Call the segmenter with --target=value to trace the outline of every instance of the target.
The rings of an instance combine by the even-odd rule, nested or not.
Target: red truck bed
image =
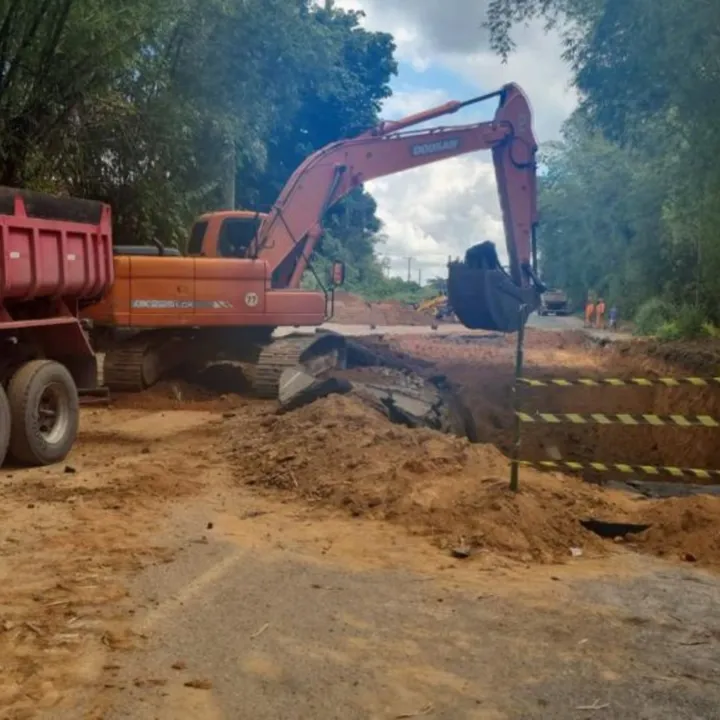
[[[0,188],[0,304],[13,315],[12,308],[19,303],[39,298],[55,298],[70,301],[99,299],[112,285],[114,277],[110,207],[101,203],[55,197],[8,188]]]
[[[78,315],[81,307],[99,300],[111,288],[114,278],[110,207],[101,203],[56,197],[0,186],[0,466],[8,454],[20,464],[45,465],[61,461],[70,451],[78,433],[80,396],[86,393],[97,393],[97,359]]]

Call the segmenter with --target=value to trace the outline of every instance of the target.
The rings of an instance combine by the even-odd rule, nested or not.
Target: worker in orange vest
[[[606,307],[603,299],[600,298],[596,307],[596,326],[599,330],[604,328],[604,318]]]
[[[587,301],[585,309],[585,327],[592,327],[593,321],[593,317],[595,313],[595,306],[593,300],[589,298]]]

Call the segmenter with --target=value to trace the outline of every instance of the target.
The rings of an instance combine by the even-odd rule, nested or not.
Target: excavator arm
[[[322,224],[326,211],[355,188],[371,180],[450,158],[482,150],[492,150],[510,266],[509,277],[502,269],[489,242],[470,249],[464,263],[451,264],[449,268],[449,297],[460,320],[469,327],[480,327],[508,332],[517,329],[517,316],[521,304],[531,310],[538,304],[542,287],[536,278],[533,266],[533,242],[536,223],[536,142],[533,134],[529,102],[518,86],[509,83],[499,91],[463,102],[454,101],[398,121],[384,123],[357,137],[332,143],[310,155],[296,170],[285,185],[271,211],[263,221],[248,255],[264,259],[272,269],[272,287],[298,287],[314,248],[322,234]],[[467,125],[416,130],[410,128],[494,97],[500,98],[493,121]]]

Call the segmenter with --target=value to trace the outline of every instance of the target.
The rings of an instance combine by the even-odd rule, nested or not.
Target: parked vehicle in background
[[[544,316],[553,314],[557,316],[562,316],[570,314],[568,296],[563,290],[557,289],[551,289],[541,294],[541,302],[538,311],[539,315]]]

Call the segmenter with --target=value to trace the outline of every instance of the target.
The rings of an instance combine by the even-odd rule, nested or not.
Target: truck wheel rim
[[[45,388],[41,396],[37,412],[37,427],[44,440],[51,445],[61,442],[67,431],[70,420],[69,401],[65,388],[60,383],[52,383]]]

